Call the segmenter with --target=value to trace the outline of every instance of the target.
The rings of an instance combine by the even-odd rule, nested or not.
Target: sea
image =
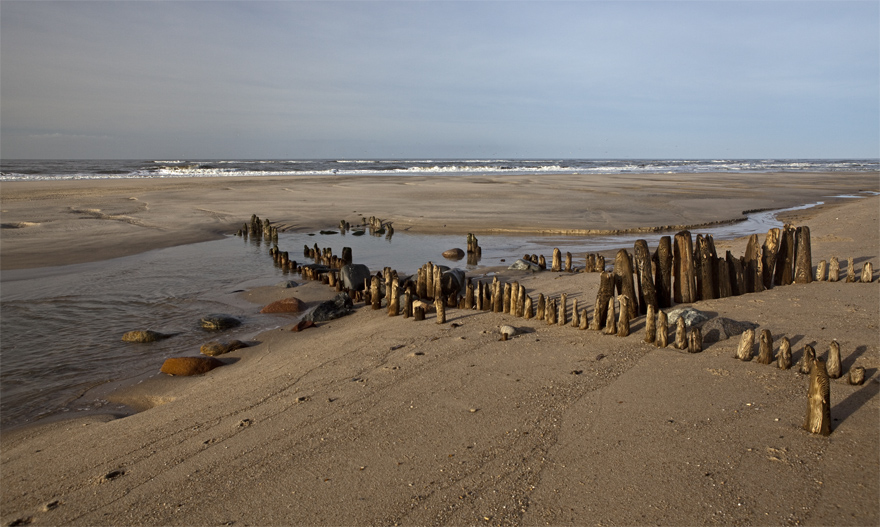
[[[259,314],[259,308],[240,299],[238,292],[260,286],[280,287],[302,280],[273,266],[266,242],[232,236],[224,239],[150,251],[141,254],[90,263],[0,272],[0,429],[32,424],[48,419],[97,412],[127,413],[127,409],[93,395],[106,385],[138,381],[155,374],[166,357],[198,355],[200,345],[210,340],[253,340],[260,332],[292,323],[291,317]],[[177,160],[63,160],[57,161],[3,160],[0,164],[0,182],[150,178],[321,175],[454,175],[634,173],[779,172],[867,172],[880,170],[880,160],[714,160]],[[476,278],[491,276],[490,268],[508,264],[525,254],[543,254],[549,259],[554,246],[582,261],[585,253],[631,247],[636,238],[645,238],[653,249],[662,234],[607,236],[483,236],[479,241],[483,251],[480,261],[445,261],[439,254],[446,249],[465,246],[465,236],[433,236],[404,233],[358,236],[333,230],[280,234],[279,247],[301,262],[303,245],[329,247],[338,255],[344,247],[352,247],[355,260],[377,270],[389,265],[405,275],[429,261],[463,269]],[[782,226],[774,210],[749,213],[744,221],[700,231],[712,234],[716,240],[731,239]],[[244,321],[241,327],[216,335],[199,329],[198,318],[210,313],[230,314]],[[121,342],[123,332],[146,328],[175,335],[152,345]]]

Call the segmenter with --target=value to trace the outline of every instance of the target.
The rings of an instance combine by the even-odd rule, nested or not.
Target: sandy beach
[[[840,343],[845,376],[831,381],[832,434],[823,438],[802,429],[807,403],[808,375],[734,358],[739,336],[709,344],[696,354],[644,343],[645,316],[633,319],[631,336],[620,337],[490,312],[450,309],[443,325],[431,314],[421,323],[356,304],[354,313],[298,333],[286,327],[259,335],[259,344],[220,357],[229,364],[198,377],[162,377],[106,395],[141,411],[125,417],[100,415],[2,431],[0,519],[4,525],[775,525],[879,525],[880,516],[880,272],[874,271],[872,283],[814,282],[690,304],[710,316],[749,322],[791,341],[796,364],[809,343],[823,359],[833,339]],[[880,197],[832,198],[880,189],[878,174],[745,174],[570,176],[311,178],[229,178],[2,184],[1,270],[22,269],[100,260],[232,234],[253,212],[289,230],[332,228],[342,219],[374,215],[392,222],[397,231],[458,234],[475,233],[585,233],[704,225],[740,219],[744,210],[776,209],[823,201],[821,206],[785,214],[784,221],[811,229],[813,266],[834,257],[880,268]],[[531,273],[494,268],[500,281],[518,281],[532,297],[566,295],[592,314],[599,283],[599,273]],[[291,296],[312,303],[334,296],[328,286],[305,281],[294,289],[258,288],[240,294],[256,311],[269,302]],[[717,243],[717,251],[743,255],[746,239]],[[848,385],[847,372],[857,365],[867,370],[864,385]],[[519,334],[504,342],[498,337],[500,325],[515,325]]]

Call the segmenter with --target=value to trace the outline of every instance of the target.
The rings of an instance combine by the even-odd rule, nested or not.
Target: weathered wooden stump
[[[659,307],[653,276],[652,262],[649,249],[646,240],[640,239],[634,243],[634,261],[635,265],[638,291],[639,311],[642,314],[647,313],[648,306]]]
[[[739,296],[747,293],[745,282],[745,275],[743,267],[743,260],[739,258],[735,258],[730,251],[726,251],[726,259],[730,276],[732,296]]]
[[[602,329],[607,318],[607,312],[609,299],[613,298],[614,292],[614,274],[603,271],[600,276],[600,283],[595,304],[593,320],[590,329],[597,331]]]
[[[540,268],[545,271],[546,267],[546,261],[544,256],[540,254],[538,261],[539,268]]]
[[[832,340],[830,345],[826,363],[826,370],[829,378],[835,379],[840,378],[842,374],[841,367],[841,362],[840,345],[836,340]]]
[[[579,326],[578,326],[580,330],[586,330],[588,327],[588,315],[587,310],[585,307],[582,311],[581,318],[580,316]]]
[[[656,310],[654,306],[649,304],[647,308],[647,313],[645,316],[645,333],[644,342],[649,343],[654,343],[656,339]]]
[[[696,301],[696,289],[695,269],[693,263],[693,250],[691,233],[686,230],[676,234],[673,255],[673,273],[674,277],[673,290],[673,298],[676,303],[692,303]]]
[[[545,311],[545,320],[548,325],[553,325],[557,323],[558,314],[557,303],[556,298],[551,298],[546,302]]]
[[[382,298],[380,295],[380,278],[374,274],[371,279],[370,291],[371,297],[371,305],[373,310],[377,310],[381,308],[381,302]]]
[[[779,369],[786,370],[790,368],[792,364],[792,356],[790,342],[787,337],[782,337],[780,344],[779,352],[777,356],[777,364]]]
[[[510,308],[511,302],[511,283],[504,283],[503,287],[502,306],[502,312],[510,314],[511,310]]]
[[[638,315],[638,300],[634,284],[632,262],[630,255],[625,249],[620,249],[616,254],[613,273],[614,273],[617,290],[620,296],[625,296],[629,299],[626,305],[630,319]]]
[[[608,300],[606,311],[606,319],[605,323],[604,334],[608,335],[612,335],[617,333],[616,323],[615,302],[613,297]]]
[[[710,235],[703,236],[699,235],[696,238],[696,249],[695,262],[699,269],[697,276],[697,286],[699,298],[703,300],[714,299],[718,297],[718,291],[719,287],[716,275],[717,268],[716,259],[714,255],[714,244]]]
[[[404,318],[409,318],[413,316],[413,297],[411,292],[408,288],[405,292],[404,297],[405,301],[404,306],[404,312],[403,314]]]
[[[546,311],[546,301],[543,293],[539,293],[537,304],[537,308],[536,317],[539,320],[544,320]]]
[[[560,272],[562,268],[561,255],[561,251],[557,248],[553,249],[551,272]]]
[[[748,293],[759,292],[758,285],[759,281],[758,270],[759,251],[758,246],[758,237],[756,233],[749,237],[744,257],[743,267],[745,283],[745,291]],[[761,290],[764,284],[761,281]]]
[[[580,326],[579,317],[578,305],[578,301],[575,297],[572,302],[572,318],[571,325],[573,328],[577,328]]]
[[[687,348],[687,344],[686,323],[683,317],[679,317],[676,322],[676,327],[675,338],[673,346],[677,349],[682,350]]]
[[[392,275],[389,289],[391,294],[388,298],[388,316],[397,316],[400,314],[399,297],[399,280],[395,271]]]
[[[848,284],[856,281],[856,276],[854,266],[854,257],[848,257],[847,275],[845,280]]]
[[[585,256],[585,272],[594,272],[595,264],[595,253],[586,253]]]
[[[774,285],[790,285],[793,281],[793,274],[795,247],[794,234],[794,229],[789,225],[785,225],[781,233],[779,249],[777,256],[776,266],[774,274]]]
[[[755,334],[754,329],[748,329],[743,332],[737,349],[736,356],[739,359],[743,361],[750,361],[753,356],[753,349]]]
[[[773,360],[773,340],[771,332],[766,329],[761,331],[759,339],[759,353],[756,362],[760,364],[770,364]]]
[[[620,310],[617,325],[617,336],[622,337],[627,337],[630,333],[630,310],[627,304],[631,301],[625,296],[619,296]]]
[[[800,364],[800,373],[805,374],[809,374],[812,368],[813,364],[816,359],[815,349],[811,345],[807,344],[803,346],[803,351],[802,358]]]
[[[835,282],[840,279],[839,275],[840,271],[839,261],[838,257],[834,256],[830,260],[828,275],[828,282]]]
[[[559,303],[558,315],[557,320],[559,326],[565,326],[567,322],[567,293],[561,293]]]
[[[693,327],[690,331],[687,338],[688,344],[687,348],[689,353],[699,353],[703,351],[702,345],[703,341],[701,330],[702,329],[698,327]]]
[[[523,317],[528,320],[533,319],[533,303],[530,295],[524,295]]]
[[[774,276],[775,266],[780,244],[781,229],[777,228],[771,228],[768,232],[762,247],[761,255],[762,267],[762,276],[763,284],[765,289],[771,289],[774,285]]]
[[[849,378],[849,384],[854,385],[860,385],[864,383],[865,377],[865,368],[860,366],[856,366],[850,369]]]
[[[518,285],[517,289],[518,289],[516,308],[515,312],[515,316],[522,318],[525,313],[525,305],[526,293],[524,285]]]
[[[795,238],[795,283],[802,284],[808,284],[812,282],[812,265],[811,252],[810,229],[806,226],[801,226],[796,229]]]
[[[474,286],[471,280],[469,279],[467,284],[467,288],[466,290],[464,308],[470,310],[474,309],[475,305],[475,295]]]
[[[729,263],[727,259],[717,258],[716,263],[717,267],[716,274],[718,281],[719,289],[718,294],[719,298],[725,298],[733,296],[733,292],[731,282],[731,275]]]
[[[673,261],[673,254],[670,236],[663,236],[660,240],[658,247],[653,257],[655,265],[655,286],[657,297],[657,308],[663,308],[672,306],[672,283]]]
[[[435,298],[436,321],[437,324],[446,324],[446,303],[443,298]]]
[[[657,325],[656,338],[654,343],[656,347],[664,348],[668,346],[668,318],[666,313],[662,310],[658,312],[657,319]]]
[[[803,428],[811,433],[826,436],[831,434],[830,397],[830,383],[825,364],[822,360],[813,359],[809,383],[807,411]]]
[[[862,272],[859,280],[863,283],[868,283],[872,282],[873,276],[873,267],[871,262],[866,262],[863,267]]]
[[[569,252],[566,253],[565,264],[565,271],[568,272],[572,272],[572,254]]]
[[[434,278],[435,276],[433,263],[429,261],[425,265],[425,280],[426,284],[425,286],[426,290],[425,295],[421,298],[433,299],[435,290]]]
[[[816,273],[816,281],[826,281],[827,265],[826,260],[821,260],[817,266]]]

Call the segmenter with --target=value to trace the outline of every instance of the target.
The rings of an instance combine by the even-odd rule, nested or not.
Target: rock
[[[454,260],[458,260],[462,259],[465,255],[464,251],[458,248],[454,248],[446,251],[442,253],[442,256],[447,259]]]
[[[413,309],[420,308],[424,309],[424,313],[429,313],[435,311],[435,306],[433,302],[424,301],[419,299],[420,300],[413,300]]]
[[[520,270],[534,272],[538,272],[542,271],[541,267],[537,264],[523,259],[519,259],[508,267],[509,270]]]
[[[441,276],[441,290],[444,295],[448,295],[455,292],[460,292],[464,289],[466,281],[466,276],[465,272],[459,269],[450,269],[450,270],[443,272]]]
[[[758,324],[747,322],[742,322],[722,317],[717,317],[705,322],[702,326],[703,340],[704,344],[713,343],[733,337],[737,336],[750,329],[754,330],[758,328]]]
[[[213,341],[203,344],[200,349],[201,354],[212,357],[224,354],[249,346],[245,343],[238,340],[233,340],[227,343],[223,342]]]
[[[298,313],[303,311],[305,307],[305,303],[294,297],[291,297],[283,299],[271,303],[263,308],[259,313]]]
[[[202,328],[210,330],[223,330],[232,328],[241,325],[241,321],[234,317],[223,314],[210,314],[200,319],[200,324]]]
[[[709,320],[711,318],[704,313],[691,307],[686,307],[673,310],[667,313],[668,323],[670,327],[677,323],[678,318],[683,317],[687,328],[697,326]]]
[[[154,342],[174,336],[170,334],[165,334],[150,330],[137,330],[127,332],[122,336],[122,340],[126,342],[149,343]]]
[[[504,325],[499,328],[499,333],[508,337],[506,338],[511,338],[517,334],[517,329],[512,326]]]
[[[343,266],[340,272],[344,287],[350,290],[360,291],[364,290],[364,280],[370,278],[371,274],[369,269],[366,265],[360,264],[348,264]]]
[[[293,288],[299,286],[296,282],[288,280],[276,284],[277,287],[284,288]]]
[[[340,293],[335,296],[333,300],[323,302],[317,306],[304,317],[304,320],[315,322],[322,322],[335,319],[351,313],[353,304],[350,296],[345,293]]]
[[[204,374],[213,369],[224,365],[224,363],[212,357],[178,357],[166,359],[160,370],[163,373],[176,376],[188,376]]]

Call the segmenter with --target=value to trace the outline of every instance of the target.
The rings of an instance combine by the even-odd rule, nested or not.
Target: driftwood
[[[693,327],[688,334],[687,343],[688,341],[688,353],[699,353],[703,351],[702,344],[702,335],[700,327]]]
[[[612,335],[617,332],[615,316],[615,301],[613,297],[608,300],[606,311],[606,319],[605,323],[604,334],[608,335]]]
[[[849,384],[854,385],[860,385],[864,383],[865,377],[865,369],[860,366],[856,366],[850,369],[849,378]]]
[[[812,282],[813,275],[812,270],[811,244],[809,227],[801,226],[797,228],[795,236],[795,273],[794,282],[800,284],[808,284]]]
[[[694,267],[693,262],[693,251],[691,233],[685,230],[680,232],[675,235],[675,241],[673,253],[673,273],[674,277],[673,290],[673,298],[676,303],[692,303],[696,301],[696,284]]]
[[[773,356],[772,352],[773,346],[773,340],[771,332],[766,329],[761,331],[759,339],[759,353],[756,362],[760,364],[770,364],[773,360]]]
[[[638,315],[638,301],[635,289],[633,277],[632,262],[628,252],[624,249],[620,249],[616,254],[613,272],[615,276],[615,283],[617,288],[618,294],[628,298],[627,307],[630,319]]]
[[[805,374],[809,374],[816,358],[815,349],[811,345],[807,344],[808,345],[804,345],[802,357],[800,365],[800,373]]]
[[[622,337],[627,337],[630,333],[630,310],[627,305],[629,303],[629,299],[625,296],[619,296],[620,308],[620,312],[617,324],[617,336]]]
[[[645,334],[644,341],[649,344],[654,342],[656,339],[656,310],[653,305],[648,304],[647,313],[645,317]]]
[[[739,359],[743,361],[750,361],[753,356],[753,349],[755,334],[754,329],[748,329],[743,332],[737,349],[736,356]]]
[[[686,323],[683,317],[679,317],[676,322],[676,328],[674,344],[673,345],[675,349],[683,350],[687,348],[687,330]]]
[[[657,327],[656,338],[654,343],[656,347],[664,348],[668,346],[668,318],[666,313],[661,310],[657,316]]]
[[[808,406],[804,424],[804,428],[811,433],[826,436],[831,434],[830,397],[830,383],[825,364],[822,360],[813,359],[808,392]]]
[[[634,259],[638,289],[639,312],[643,314],[647,312],[647,305],[658,307],[658,301],[652,273],[652,262],[647,242],[642,239],[638,239],[634,245]]]
[[[779,369],[786,370],[790,368],[792,364],[792,356],[790,342],[787,337],[782,337],[780,344],[779,352],[777,356],[777,364]]]
[[[828,275],[828,281],[835,282],[839,280],[839,274],[840,270],[839,261],[838,257],[833,256],[830,261]]]
[[[672,283],[673,261],[673,254],[670,236],[663,236],[660,240],[658,247],[653,257],[655,265],[655,286],[657,297],[657,308],[671,307],[672,303]]]
[[[600,276],[600,282],[595,305],[593,320],[590,329],[598,331],[602,329],[607,318],[608,302],[613,297],[614,291],[614,277],[611,273],[603,271]]]
[[[836,379],[842,376],[841,365],[840,344],[835,340],[833,340],[830,345],[826,363],[826,368],[829,378]]]

